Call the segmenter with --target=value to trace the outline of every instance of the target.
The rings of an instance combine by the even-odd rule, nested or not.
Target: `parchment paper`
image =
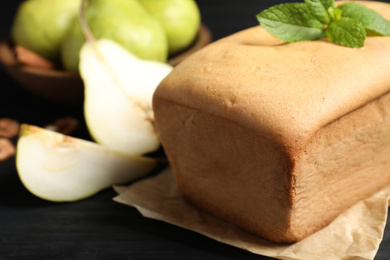
[[[171,170],[169,167],[160,174],[135,183],[127,187],[123,186],[113,187],[119,195],[113,199],[117,202],[136,207],[143,216],[176,225],[194,231],[221,242],[258,254],[279,259],[325,260],[348,259],[374,259],[382,239],[386,223],[390,194],[390,186],[386,187],[371,197],[357,204],[342,214],[324,229],[297,243],[289,245],[282,245],[259,238],[203,212],[197,209],[183,200],[177,187]]]

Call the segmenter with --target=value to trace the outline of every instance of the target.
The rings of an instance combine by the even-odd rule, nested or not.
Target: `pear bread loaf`
[[[217,217],[256,235],[277,242],[296,242],[326,226],[341,213],[359,201],[373,194],[390,182],[390,37],[368,37],[363,48],[351,48],[337,45],[326,39],[292,43],[285,43],[268,34],[260,25],[237,33],[215,42],[192,55],[175,68],[162,82],[155,92],[153,102],[157,130],[183,197],[195,206]],[[390,4],[375,2],[360,2],[382,14],[386,19],[390,19]]]

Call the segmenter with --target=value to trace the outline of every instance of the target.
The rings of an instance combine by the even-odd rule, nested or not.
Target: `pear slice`
[[[80,54],[80,73],[84,82],[85,90],[84,113],[88,128],[95,141],[109,148],[131,154],[143,154],[155,151],[160,147],[160,142],[153,125],[154,117],[152,107],[152,97],[156,88],[162,80],[173,68],[169,65],[161,62],[144,60],[139,59],[115,42],[107,39],[89,40],[83,45]]]
[[[92,142],[68,136],[31,125],[23,124],[21,128],[20,136],[17,144],[16,165],[20,179],[26,188],[35,195],[43,199],[59,202],[79,200],[90,196],[113,185],[127,183],[148,174],[157,164],[157,160],[141,156],[129,155],[107,149],[100,145]]]

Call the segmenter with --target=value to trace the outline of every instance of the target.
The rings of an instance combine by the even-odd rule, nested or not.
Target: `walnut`
[[[9,139],[5,138],[0,138],[0,162],[3,161],[4,161],[15,155],[16,151],[16,149],[12,142]]]
[[[53,131],[58,132],[65,135],[69,135],[73,133],[77,128],[79,125],[79,123],[77,119],[70,116],[65,117],[61,118],[60,118],[54,121],[52,124],[45,126],[46,129]]]
[[[0,118],[0,137],[11,138],[13,138],[17,136],[19,132],[20,126],[20,124],[16,121],[12,119],[8,118]]]
[[[27,65],[39,68],[50,69],[55,69],[55,64],[52,62],[32,51],[19,45],[16,45],[15,48],[16,59],[20,64]]]

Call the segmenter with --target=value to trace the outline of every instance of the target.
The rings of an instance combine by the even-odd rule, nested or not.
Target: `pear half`
[[[146,175],[156,166],[157,162],[155,159],[139,156],[129,155],[110,150],[98,144],[84,140],[68,136],[31,125],[23,124],[21,128],[20,136],[17,144],[16,165],[20,179],[24,185],[30,192],[39,197],[46,200],[59,202],[74,201],[86,198],[102,190],[117,184],[124,184]]]
[[[154,117],[152,107],[152,97],[156,88],[162,80],[173,69],[170,65],[156,61],[142,60],[129,52],[117,43],[107,39],[89,40],[83,45],[80,54],[80,73],[84,83],[85,89],[84,112],[87,125],[92,136],[97,142],[111,149],[131,154],[143,154],[155,151],[160,147],[160,142],[153,125]]]

